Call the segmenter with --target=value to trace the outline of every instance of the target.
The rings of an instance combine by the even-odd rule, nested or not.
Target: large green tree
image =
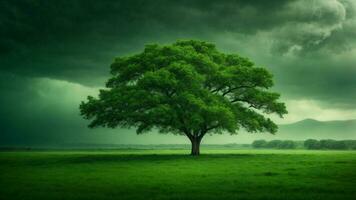
[[[87,119],[91,120],[89,127],[101,126],[114,128],[118,126],[127,128],[136,127],[139,134],[155,129],[163,133],[171,133],[187,136],[192,143],[191,155],[199,155],[200,140],[208,133],[225,133],[236,134],[239,129],[243,128],[250,132],[267,132],[274,133],[278,130],[276,125],[265,114],[276,113],[281,117],[287,113],[284,103],[278,102],[280,95],[266,90],[273,86],[272,75],[264,68],[255,67],[253,62],[236,54],[226,54],[219,52],[213,44],[201,41],[187,40],[189,41],[179,41],[171,45],[164,46],[156,45],[147,45],[142,53],[129,56],[116,58],[111,67],[112,76],[106,84],[106,89],[101,89],[98,98],[89,96],[87,102],[82,102],[80,106],[81,114]]]

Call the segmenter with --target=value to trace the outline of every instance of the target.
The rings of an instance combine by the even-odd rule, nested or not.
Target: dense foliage
[[[275,133],[278,126],[263,114],[277,113],[280,117],[287,113],[284,103],[278,102],[280,94],[266,91],[273,86],[272,75],[264,68],[255,67],[253,62],[236,54],[226,54],[219,52],[213,44],[205,42],[189,40],[190,41],[179,41],[169,46],[147,45],[142,53],[129,56],[116,58],[111,67],[112,78],[106,84],[106,89],[101,90],[98,98],[88,96],[88,100],[80,105],[81,114],[87,119],[91,120],[90,127],[102,126],[107,127],[137,127],[137,134],[150,131],[154,128],[164,133],[171,133],[185,135],[189,138],[193,146],[192,154],[199,154],[199,144],[204,135],[208,133],[220,133],[227,132],[235,135],[239,129],[243,128],[250,132],[266,132]]]

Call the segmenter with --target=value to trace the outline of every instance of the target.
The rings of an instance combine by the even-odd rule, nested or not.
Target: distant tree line
[[[356,140],[330,140],[332,139],[322,140],[309,139],[305,141],[304,142],[304,147],[307,149],[356,149]]]
[[[256,140],[252,143],[252,147],[255,148],[265,148],[282,149],[295,149],[297,146],[297,142],[290,140],[273,140],[269,141],[263,140]]]
[[[273,140],[269,141],[263,140],[256,140],[252,143],[252,147],[255,148],[262,148],[281,149],[294,149],[298,148],[313,149],[333,149],[338,150],[355,149],[356,151],[356,140],[334,140],[328,139],[322,140],[308,139],[303,142],[288,140]]]

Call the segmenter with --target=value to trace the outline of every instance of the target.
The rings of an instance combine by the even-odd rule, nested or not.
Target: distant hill
[[[279,130],[277,134],[278,138],[285,139],[304,140],[309,138],[318,139],[356,139],[356,120],[334,121],[319,121],[312,119],[306,119],[292,124],[280,125]]]

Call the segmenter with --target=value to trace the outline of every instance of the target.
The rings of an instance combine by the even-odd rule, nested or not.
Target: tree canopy
[[[213,44],[201,41],[189,40],[185,41],[178,41],[171,45],[162,46],[157,44],[147,45],[142,53],[116,58],[111,67],[111,77],[106,84],[106,89],[101,89],[98,98],[89,96],[87,102],[82,102],[80,106],[81,114],[87,119],[91,120],[90,127],[102,126],[112,128],[119,127],[136,127],[138,134],[156,129],[163,133],[171,133],[185,135],[192,141],[200,141],[203,136],[208,133],[225,133],[236,134],[239,129],[243,128],[250,132],[265,132],[276,133],[277,125],[264,114],[275,113],[281,117],[287,113],[284,103],[278,101],[280,94],[268,91],[273,85],[272,75],[266,69],[257,67],[248,59],[235,54],[227,54],[219,52]]]

